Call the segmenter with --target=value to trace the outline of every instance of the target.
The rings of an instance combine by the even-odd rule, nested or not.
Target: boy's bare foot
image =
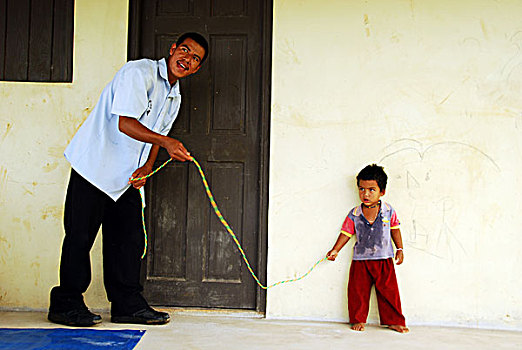
[[[389,328],[397,332],[402,333],[407,333],[409,332],[409,328],[405,327],[406,326],[396,325],[390,325]]]
[[[351,329],[357,331],[361,331],[361,332],[365,330],[365,324],[363,323],[354,323],[356,324],[352,324]]]

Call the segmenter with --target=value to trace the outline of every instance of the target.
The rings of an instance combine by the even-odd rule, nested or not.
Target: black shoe
[[[131,315],[123,315],[117,316],[113,315],[111,318],[111,322],[116,323],[127,323],[138,324],[159,325],[168,323],[170,320],[169,314],[164,312],[159,312],[149,307],[136,312]]]
[[[87,309],[77,309],[66,312],[57,312],[49,311],[48,316],[48,320],[52,322],[69,326],[80,327],[88,327],[102,322],[101,316],[92,313]]]

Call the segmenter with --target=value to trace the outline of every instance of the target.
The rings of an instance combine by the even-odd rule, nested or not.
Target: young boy
[[[410,331],[405,325],[405,318],[402,313],[400,299],[393,261],[394,254],[392,240],[396,248],[395,260],[399,266],[404,260],[402,239],[399,227],[400,224],[395,211],[389,204],[381,202],[380,198],[386,193],[387,176],[382,167],[374,164],[365,167],[357,176],[357,182],[361,204],[350,211],[344,222],[339,236],[333,248],[326,254],[329,260],[334,261],[342,247],[347,243],[351,236],[356,235],[357,239],[354,248],[353,259],[350,270],[348,288],[348,306],[351,329],[358,331],[364,331],[366,321],[369,309],[371,287],[375,283],[380,320],[382,325],[388,325],[390,329],[403,333]]]

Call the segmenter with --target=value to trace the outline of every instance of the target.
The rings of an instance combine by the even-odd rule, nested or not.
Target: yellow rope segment
[[[211,205],[220,221],[232,238],[241,254],[244,261],[250,273],[258,285],[263,289],[267,289],[285,283],[298,281],[304,278],[314,270],[316,266],[327,259],[326,257],[319,260],[303,275],[297,278],[280,281],[268,286],[263,285],[251,267],[249,262],[243,249],[235,234],[221,213],[215,201],[206,179],[206,177],[200,165],[194,157],[190,159],[194,164],[198,170],[204,186]],[[142,196],[142,221],[145,238],[145,244],[142,259],[145,257],[147,250],[147,234],[145,222],[145,200]],[[136,181],[145,179],[155,174],[172,160],[172,158],[170,158],[154,171],[145,176],[137,178],[131,178],[130,181]]]

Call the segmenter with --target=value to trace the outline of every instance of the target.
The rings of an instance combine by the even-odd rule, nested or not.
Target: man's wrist
[[[167,136],[163,136],[165,135],[158,134],[159,136],[158,140],[157,145],[166,149],[167,149],[167,144],[170,138]]]
[[[403,251],[403,248],[396,248],[397,251]]]

